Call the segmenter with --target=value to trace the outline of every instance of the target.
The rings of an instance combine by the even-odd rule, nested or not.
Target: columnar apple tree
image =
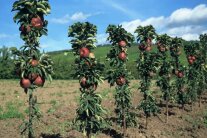
[[[176,81],[174,85],[174,89],[177,94],[176,93],[177,97],[176,98],[178,103],[181,104],[182,108],[183,109],[184,109],[184,105],[187,103],[188,99],[188,95],[185,91],[185,88],[184,88],[186,81],[184,76],[185,74],[186,67],[181,64],[180,61],[179,57],[181,54],[181,47],[183,46],[182,41],[182,39],[180,38],[174,37],[176,38],[172,38],[171,44],[170,46],[170,50],[171,60],[173,67],[173,73],[176,77]]]
[[[198,59],[199,55],[198,56],[199,52],[199,43],[190,43],[189,45],[185,45],[184,50],[186,54],[186,57],[188,61],[189,66],[188,64],[187,77],[187,95],[188,99],[187,99],[190,103],[191,101],[191,108],[193,104],[193,103],[197,98],[197,93],[198,87],[201,87],[197,85],[198,83],[197,84],[198,79],[197,79],[199,74],[198,70],[200,65],[198,64],[200,64]]]
[[[94,93],[97,88],[98,84],[102,81],[102,77],[101,75],[104,68],[104,65],[98,62],[97,61],[92,51],[92,50],[97,47],[95,46],[97,30],[96,26],[88,22],[80,23],[82,22],[77,22],[69,27],[68,37],[72,37],[71,42],[72,46],[72,50],[75,56],[75,73],[73,74],[75,78],[79,79],[80,85],[80,89],[81,93],[79,106],[76,112],[77,112],[77,116],[74,122],[77,127],[77,130],[83,133],[84,133],[84,135],[88,137],[88,138],[92,136],[92,133],[96,133],[102,129],[103,128],[104,128],[106,123],[102,117],[104,110],[101,105],[101,103],[102,99],[100,94]]]
[[[199,107],[201,104],[201,97],[203,93],[207,88],[207,34],[201,34],[199,38],[200,40],[199,53],[198,51],[199,56],[197,57],[198,67],[198,71],[199,73],[197,77],[198,77],[198,87],[199,85],[197,93],[199,97]]]
[[[131,97],[131,93],[129,87],[130,72],[126,69],[126,61],[128,60],[127,55],[127,48],[130,47],[134,39],[132,34],[128,33],[122,26],[118,25],[119,26],[112,25],[108,25],[106,33],[110,34],[109,35],[107,39],[112,45],[112,47],[110,51],[107,55],[107,60],[111,61],[110,62],[111,70],[108,71],[106,78],[112,87],[116,82],[115,104],[116,106],[117,122],[123,129],[123,134],[125,137],[127,127],[136,124],[135,118],[134,114],[129,110],[132,108]]]
[[[139,77],[141,81],[141,85],[139,89],[140,89],[142,94],[143,94],[143,99],[138,107],[144,111],[146,118],[146,127],[147,129],[148,122],[148,118],[153,114],[157,113],[159,110],[159,109],[156,104],[156,100],[151,90],[150,89],[151,81],[157,69],[158,64],[159,65],[158,61],[158,57],[156,53],[151,52],[152,46],[152,41],[156,36],[155,30],[153,26],[151,25],[143,27],[139,25],[135,31],[136,34],[137,32],[137,37],[138,47],[140,51],[139,58],[137,61],[137,66],[139,74]]]
[[[32,125],[33,125],[33,119],[40,117],[40,113],[37,107],[37,98],[33,96],[36,88],[43,86],[47,78],[51,81],[51,75],[53,72],[52,63],[53,63],[47,54],[41,54],[39,49],[40,47],[39,40],[42,35],[47,35],[47,27],[48,21],[44,19],[44,15],[50,14],[50,6],[47,0],[19,0],[14,2],[12,11],[15,11],[14,22],[19,24],[20,35],[21,39],[25,42],[23,46],[18,50],[14,52],[18,57],[15,63],[17,72],[21,78],[20,83],[21,87],[24,88],[25,93],[29,95],[29,121],[25,121],[22,126],[22,134],[28,132],[28,138],[34,137]]]
[[[173,98],[172,87],[171,66],[171,62],[169,60],[168,54],[170,43],[171,45],[171,38],[166,34],[162,35],[158,35],[156,39],[157,43],[157,46],[159,53],[158,52],[160,61],[159,75],[157,83],[158,86],[160,87],[163,94],[163,99],[165,100],[166,104],[166,123],[168,123],[168,107],[169,101]]]

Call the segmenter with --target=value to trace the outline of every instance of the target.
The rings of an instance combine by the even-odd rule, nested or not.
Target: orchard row
[[[142,101],[138,104],[138,108],[143,110],[146,117],[146,129],[148,124],[148,119],[150,116],[160,112],[156,99],[153,94],[151,84],[153,78],[157,74],[158,78],[155,82],[162,92],[162,97],[166,104],[166,123],[168,123],[168,105],[175,102],[181,105],[183,111],[185,104],[191,104],[191,108],[198,97],[200,102],[202,93],[207,89],[207,71],[206,62],[207,58],[206,54],[207,46],[207,34],[200,35],[200,42],[190,44],[184,47],[184,50],[186,54],[189,65],[188,67],[183,66],[180,62],[181,49],[183,46],[181,38],[172,38],[166,34],[160,35],[156,34],[154,27],[150,25],[144,27],[138,26],[136,30],[139,56],[137,62],[137,70],[139,74],[140,82],[137,86],[139,86],[140,91],[143,95]],[[128,61],[127,54],[127,48],[130,47],[134,40],[133,35],[128,32],[121,26],[109,25],[106,31],[109,35],[107,39],[112,45],[111,49],[107,55],[107,59],[110,65],[110,68],[104,77],[99,77],[104,65],[97,62],[93,53],[96,31],[96,26],[88,22],[82,23],[79,22],[69,27],[69,36],[72,37],[71,43],[75,57],[76,72],[73,76],[80,79],[81,95],[80,106],[77,111],[78,116],[75,120],[76,124],[79,124],[78,129],[90,138],[92,133],[96,133],[107,124],[103,119],[103,110],[101,106],[101,100],[100,95],[94,93],[99,83],[104,79],[108,81],[111,86],[116,86],[116,92],[114,96],[115,100],[117,119],[117,125],[120,125],[123,129],[123,137],[125,137],[127,127],[137,125],[135,112],[136,112],[132,106],[131,99],[131,93],[129,88],[130,84],[130,73],[126,68],[126,62]],[[157,46],[157,51],[152,52],[152,46]],[[99,98],[97,103],[91,102],[96,100],[97,96]],[[97,104],[100,110],[97,110]],[[156,43],[153,45],[153,40]]]
[[[90,138],[95,134],[110,126],[110,122],[104,118],[105,110],[101,104],[102,99],[101,95],[95,92],[98,86],[102,81],[107,80],[111,86],[116,86],[116,92],[114,96],[115,100],[117,124],[123,128],[123,137],[126,137],[126,131],[129,126],[136,126],[136,111],[132,105],[131,98],[130,83],[131,75],[126,66],[128,53],[126,48],[130,47],[134,40],[134,36],[128,32],[121,26],[109,25],[106,31],[109,34],[107,40],[113,45],[106,56],[110,66],[106,76],[102,76],[104,69],[104,65],[97,60],[93,52],[95,46],[97,30],[96,26],[88,22],[77,22],[70,26],[68,32],[68,37],[71,37],[70,41],[75,58],[74,64],[75,72],[72,77],[79,79],[81,92],[79,105],[76,111],[77,115],[73,123],[77,130],[81,132],[86,136]],[[196,43],[184,47],[187,57],[189,63],[188,67],[183,66],[180,62],[179,58],[181,54],[182,39],[176,37],[172,38],[167,35],[157,35],[153,26],[149,25],[144,27],[138,26],[135,32],[137,40],[139,56],[137,60],[137,70],[139,75],[140,81],[137,85],[143,95],[143,100],[136,106],[144,112],[146,119],[146,127],[147,129],[148,119],[151,115],[154,115],[160,111],[151,88],[152,78],[157,74],[157,84],[162,92],[163,99],[166,103],[166,122],[168,122],[168,106],[174,99],[184,109],[185,104],[191,103],[192,107],[197,98],[201,99],[202,93],[206,90],[207,80],[207,68],[206,66],[207,56],[206,52],[207,48],[207,35],[205,34],[200,36],[200,41]],[[25,43],[20,49],[14,52],[18,57],[15,61],[15,63],[21,78],[20,83],[26,94],[29,94],[29,120],[23,123],[21,134],[27,133],[29,138],[34,137],[33,128],[33,121],[41,116],[36,104],[38,99],[32,95],[38,87],[43,87],[46,79],[52,80],[51,76],[53,73],[53,63],[47,54],[41,53],[39,49],[39,40],[42,35],[47,35],[47,26],[48,22],[43,17],[51,12],[48,0],[21,0],[14,2],[12,11],[16,11],[14,18],[15,22],[19,23],[20,36]],[[152,53],[153,40],[158,50]]]

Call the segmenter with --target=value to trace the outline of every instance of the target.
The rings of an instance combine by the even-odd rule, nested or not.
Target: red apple
[[[196,57],[195,56],[191,56],[191,58],[194,62],[196,59]]]
[[[151,44],[152,40],[151,38],[147,38],[147,42],[146,40],[147,44]]]
[[[151,51],[151,46],[147,46],[145,50],[145,51],[149,51],[147,52]]]
[[[31,27],[29,25],[27,26],[21,25],[20,29],[19,30],[24,33],[27,33],[31,31]]]
[[[119,77],[118,79],[117,77],[116,84],[120,86],[121,86],[125,84],[126,83],[126,79],[123,77]]]
[[[126,42],[122,40],[123,41],[121,41],[117,44],[121,47],[125,47],[126,46]]]
[[[123,61],[126,60],[126,53],[124,52],[120,52],[118,56],[119,59]]]
[[[86,83],[87,80],[85,77],[81,78],[80,83],[80,84],[82,87],[86,87],[87,84]]]
[[[32,17],[31,24],[32,26],[38,29],[41,29],[43,27],[43,23],[40,17],[38,16],[33,18]]]
[[[43,77],[39,76],[38,76],[33,83],[37,86],[43,86],[45,81],[45,79]]]
[[[39,61],[35,59],[32,59],[30,63],[32,67],[36,67],[39,63]]]
[[[188,61],[190,65],[193,64],[194,61],[191,59],[189,60]]]
[[[183,72],[179,72],[177,76],[180,78],[182,78],[184,76]]]
[[[88,48],[84,47],[82,47],[79,51],[80,56],[81,58],[88,57],[90,52]]]
[[[188,56],[188,60],[192,60],[192,57],[190,56]]]
[[[31,83],[29,79],[23,78],[20,80],[20,86],[23,88],[29,88],[31,85]]]

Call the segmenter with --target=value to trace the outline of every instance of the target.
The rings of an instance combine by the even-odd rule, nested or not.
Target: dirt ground
[[[38,98],[38,103],[40,110],[43,115],[39,123],[34,124],[35,131],[35,135],[37,138],[41,137],[46,138],[80,138],[84,137],[82,134],[72,129],[72,121],[76,115],[76,110],[78,103],[80,93],[78,81],[73,80],[69,81],[60,80],[56,80],[51,83],[46,83],[44,88],[38,88],[35,94]],[[193,107],[193,111],[190,111],[190,105],[186,105],[184,112],[175,104],[171,104],[170,108],[170,112],[169,121],[167,125],[165,122],[165,107],[164,103],[160,102],[159,97],[160,93],[159,89],[155,87],[154,83],[152,87],[156,93],[159,103],[161,109],[161,113],[156,116],[150,117],[149,121],[149,125],[147,130],[143,128],[145,121],[144,114],[140,111],[136,111],[138,119],[138,126],[134,128],[128,128],[127,132],[128,138],[192,138],[207,138],[207,124],[204,123],[204,116],[207,116],[207,94],[202,96],[202,104],[200,108],[196,102]],[[24,93],[17,80],[0,80],[0,105],[5,111],[8,103],[12,103],[19,106],[18,111],[23,114],[23,117],[21,118],[0,119],[0,138],[21,138],[19,127],[23,121],[23,119],[27,119],[26,116],[26,110],[28,106],[28,96]],[[102,104],[105,109],[107,109],[107,117],[116,117],[114,111],[115,106],[114,105],[113,93],[115,92],[115,88],[111,87],[105,82],[98,87],[97,92],[101,94],[103,98]],[[97,135],[96,138],[108,138],[112,137],[119,138],[122,131],[122,129],[114,124],[113,125],[110,131],[106,131]],[[131,83],[131,89],[133,96],[133,106],[136,107],[139,103],[142,98],[142,96],[137,88],[139,83],[134,79]]]

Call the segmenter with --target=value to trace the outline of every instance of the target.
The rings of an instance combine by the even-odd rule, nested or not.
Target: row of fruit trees
[[[111,122],[104,118],[106,111],[101,104],[102,98],[100,94],[96,93],[97,87],[106,79],[111,86],[115,86],[116,91],[114,96],[115,102],[116,124],[123,128],[123,137],[125,137],[128,126],[136,127],[137,123],[136,109],[142,110],[146,118],[146,129],[148,124],[148,118],[152,115],[156,115],[160,110],[154,94],[152,90],[152,79],[157,75],[156,83],[162,93],[162,97],[165,102],[166,108],[166,123],[168,123],[168,108],[169,104],[178,103],[183,111],[186,103],[191,105],[193,111],[193,104],[198,100],[200,105],[203,92],[206,90],[207,84],[207,34],[200,35],[200,41],[183,47],[182,38],[172,38],[166,34],[160,35],[156,34],[154,27],[150,25],[145,27],[139,26],[135,31],[138,48],[137,70],[139,74],[140,83],[136,82],[139,89],[143,96],[143,98],[135,109],[132,105],[132,94],[130,90],[130,81],[131,77],[130,73],[127,69],[126,63],[129,59],[127,57],[128,55],[127,48],[131,46],[134,41],[134,36],[128,32],[120,25],[117,26],[113,25],[108,26],[106,32],[108,36],[107,40],[112,44],[111,48],[106,57],[110,66],[106,76],[101,76],[104,69],[104,64],[100,63],[95,57],[93,51],[96,47],[95,43],[96,41],[97,27],[89,22],[79,22],[69,26],[68,37],[71,37],[70,41],[75,58],[75,69],[74,78],[78,78],[80,83],[80,98],[79,105],[76,111],[77,117],[73,120],[77,130],[81,132],[86,136],[90,138],[95,134],[109,127]],[[28,120],[21,125],[21,134],[27,133],[29,138],[34,137],[33,124],[35,119],[39,119],[41,115],[37,105],[37,97],[32,95],[38,87],[43,87],[46,79],[52,80],[51,76],[53,72],[52,62],[48,55],[39,51],[39,40],[42,35],[47,35],[47,27],[48,21],[44,19],[44,16],[50,13],[50,6],[47,0],[21,0],[14,2],[12,11],[16,11],[14,21],[19,23],[20,37],[26,43],[18,50],[12,52],[19,57],[15,60],[16,70],[20,77],[20,84],[26,94],[28,94],[29,108]],[[182,65],[180,61],[181,49],[184,48],[188,62],[188,67]],[[152,47],[157,47],[158,50],[152,51]]]

